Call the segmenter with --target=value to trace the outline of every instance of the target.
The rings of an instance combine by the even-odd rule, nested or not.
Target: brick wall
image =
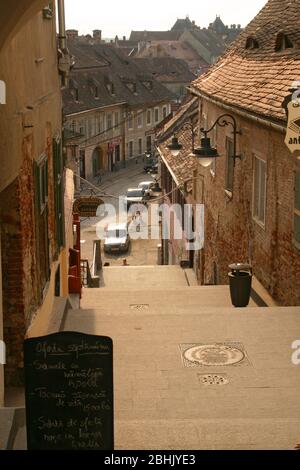
[[[23,361],[22,346],[26,329],[24,311],[23,282],[23,256],[21,226],[19,217],[18,204],[18,181],[14,181],[1,195],[0,203],[1,207],[2,276],[3,288],[3,322],[4,338],[7,348],[7,363],[5,369],[5,378],[6,384],[19,385],[22,381],[22,359]]]
[[[219,153],[221,157],[217,159],[215,176],[209,169],[203,169],[199,164],[199,171],[205,178],[205,198],[206,216],[204,260],[204,283],[214,283],[215,273],[214,263],[216,263],[218,274],[218,284],[227,283],[228,265],[233,262],[249,262],[253,265],[254,273],[271,295],[282,305],[300,305],[300,251],[293,242],[294,176],[295,169],[300,167],[300,162],[289,151],[284,143],[284,134],[244,118],[236,116],[242,135],[238,137],[238,153],[242,154],[242,161],[237,160],[235,167],[232,198],[225,192],[226,158],[226,137],[231,138],[232,127],[218,128],[216,140]],[[256,222],[252,215],[253,199],[253,168],[254,154],[265,161],[267,166],[266,199],[266,217],[264,227]],[[204,100],[202,112],[206,118],[209,127],[225,110]]]

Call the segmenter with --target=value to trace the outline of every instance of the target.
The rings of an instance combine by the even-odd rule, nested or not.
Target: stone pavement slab
[[[105,297],[106,308],[82,311],[70,311],[66,321],[66,329],[88,333],[111,336],[114,340],[116,444],[116,449],[293,449],[300,440],[300,368],[292,364],[292,344],[300,334],[300,308],[259,308],[239,309],[201,306],[201,291],[187,287],[179,308],[174,290],[154,290],[151,294],[156,303],[150,309],[125,313],[124,306],[128,300],[128,294],[124,291],[114,292],[113,307],[111,311]],[[185,352],[195,345],[215,345],[215,349],[228,348],[232,357],[242,355],[237,363],[223,363],[218,352],[206,353],[210,361],[208,365],[196,363],[186,359]],[[189,290],[195,290],[192,304],[188,304]],[[164,313],[169,303],[174,310]],[[208,376],[218,379],[210,384]],[[198,294],[198,311],[195,307]],[[184,300],[188,301],[184,309]]]
[[[9,441],[11,429],[13,424],[15,410],[12,408],[0,408],[0,450],[3,450],[7,449]]]
[[[158,266],[122,266],[118,267],[112,266],[103,269],[104,286],[111,289],[133,289],[136,291],[144,289],[152,289],[159,285],[160,288],[177,287],[186,287],[188,284],[184,271],[180,267]]]
[[[157,275],[158,266],[153,272],[153,276],[150,284],[148,273],[152,275],[150,268],[145,268],[143,278],[145,279],[140,278],[139,283],[135,285],[135,269],[132,267],[132,273],[125,270],[126,277],[117,277],[118,273],[124,273],[124,269],[126,270],[130,267],[123,267],[115,272],[110,272],[109,280],[105,289],[83,289],[83,294],[81,302],[81,308],[86,309],[96,308],[104,314],[126,314],[148,310],[148,313],[174,314],[175,310],[177,314],[184,314],[187,310],[191,313],[197,314],[201,307],[211,306],[220,308],[219,313],[222,313],[223,308],[232,306],[229,289],[229,286],[193,286],[187,287],[186,279],[184,275],[184,271],[179,268],[175,269],[173,273],[162,268]],[[254,301],[250,299],[249,307],[257,307]],[[152,283],[157,282],[157,286],[152,287]],[[113,279],[113,287],[110,285]],[[108,273],[110,268],[104,273]]]

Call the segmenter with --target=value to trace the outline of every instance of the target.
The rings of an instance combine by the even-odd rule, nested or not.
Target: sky
[[[117,35],[129,37],[131,30],[169,30],[178,18],[188,17],[202,27],[207,27],[219,14],[225,24],[240,24],[245,27],[268,1],[264,0],[252,0],[247,2],[239,0],[150,0],[110,0],[65,0],[66,10],[66,23],[67,29],[78,29],[80,34],[91,34],[92,30],[97,29],[102,30],[102,38],[113,38]]]

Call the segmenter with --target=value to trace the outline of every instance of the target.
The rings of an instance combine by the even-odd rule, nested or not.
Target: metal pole
[[[59,46],[61,50],[65,50],[66,48],[66,37],[65,16],[65,7],[64,0],[58,0],[57,2],[58,10],[58,14],[59,34]]]

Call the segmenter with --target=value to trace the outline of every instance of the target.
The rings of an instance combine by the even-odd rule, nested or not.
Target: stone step
[[[192,286],[164,288],[152,288],[151,286],[147,289],[143,288],[134,290],[119,287],[119,289],[112,289],[108,288],[98,289],[84,289],[81,304],[81,309],[96,309],[100,311],[104,314],[119,314],[131,312],[147,311],[152,314],[160,313],[165,314],[178,312],[179,313],[197,313],[201,309],[205,307],[228,308],[232,307],[229,288],[228,286]],[[252,308],[258,305],[251,299],[248,307]]]

